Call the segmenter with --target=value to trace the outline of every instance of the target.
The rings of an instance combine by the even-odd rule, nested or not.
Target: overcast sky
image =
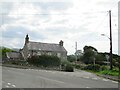
[[[109,52],[109,40],[106,36],[101,36],[102,33],[106,34],[109,38],[109,16],[108,11],[111,10],[112,14],[112,23],[113,49],[113,53],[118,54],[118,1],[120,0],[4,0],[0,2],[0,31],[2,31],[2,38],[0,41],[1,45],[4,46],[11,48],[22,48],[24,44],[24,39],[26,34],[29,34],[30,40],[33,41],[51,43],[59,43],[60,39],[64,41],[64,46],[68,52],[68,54],[74,54],[75,50],[75,42],[77,42],[77,49],[79,49],[83,51],[83,47],[86,45],[95,47],[99,52]]]

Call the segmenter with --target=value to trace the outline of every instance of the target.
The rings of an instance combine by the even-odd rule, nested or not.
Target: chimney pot
[[[60,39],[59,45],[62,46],[63,46],[63,43],[65,43],[61,40]]]

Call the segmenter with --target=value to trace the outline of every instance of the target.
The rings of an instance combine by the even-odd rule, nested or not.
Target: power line
[[[97,13],[95,14],[100,13],[107,13],[104,11],[99,11],[93,12],[89,12],[85,11],[87,12],[78,13],[74,14],[76,13],[62,13],[64,14],[57,13],[59,14],[51,13],[30,13],[26,14],[22,13],[24,14],[14,13],[10,14],[6,13],[0,13],[0,15],[79,15],[77,16],[84,14],[93,14]]]
[[[103,23],[108,15],[108,10],[107,13],[103,19],[97,26],[95,29],[95,30],[99,28]]]

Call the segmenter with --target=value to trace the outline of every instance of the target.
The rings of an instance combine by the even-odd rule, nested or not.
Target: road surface
[[[87,72],[81,70],[73,72],[65,72],[55,71],[45,70],[29,69],[21,69],[6,67],[2,67],[2,88],[118,88],[118,82],[107,79],[100,77],[97,76],[91,73]]]

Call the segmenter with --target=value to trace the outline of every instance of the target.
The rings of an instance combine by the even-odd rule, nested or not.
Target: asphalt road
[[[94,74],[79,70],[80,71],[70,72],[62,72],[58,71],[42,70],[26,69],[21,69],[5,67],[2,67],[2,88],[118,88],[118,82],[107,79],[100,77],[99,77],[95,75]]]

